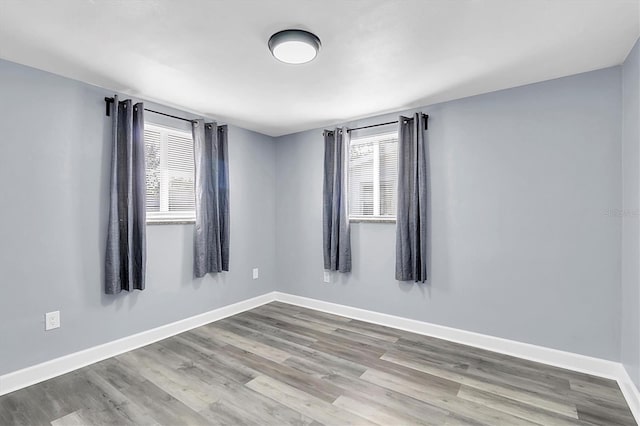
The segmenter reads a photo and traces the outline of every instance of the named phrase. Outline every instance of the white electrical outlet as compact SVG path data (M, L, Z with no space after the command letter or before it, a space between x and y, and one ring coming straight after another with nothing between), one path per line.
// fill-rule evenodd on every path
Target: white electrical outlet
M324 273L323 279L325 283L330 283L331 281L331 276L330 272L325 270Z
M60 312L58 311L53 311L55 312L50 312L45 314L45 329L46 331L58 328L60 327Z
M259 278L259 268L253 268L253 278L254 280Z

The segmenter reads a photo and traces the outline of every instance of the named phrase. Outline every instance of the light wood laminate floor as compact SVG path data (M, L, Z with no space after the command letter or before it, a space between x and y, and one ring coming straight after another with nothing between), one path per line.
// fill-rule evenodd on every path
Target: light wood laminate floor
M534 425L636 425L619 388L614 381L569 371L441 340L281 303L271 303L247 312L201 327L10 394L0 397L0 425L41 425L163 424L264 425Z

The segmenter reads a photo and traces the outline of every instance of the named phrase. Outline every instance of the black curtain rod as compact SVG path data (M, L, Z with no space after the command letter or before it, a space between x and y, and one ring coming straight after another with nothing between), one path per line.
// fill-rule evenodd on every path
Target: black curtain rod
M376 127L389 125L398 123L398 119L394 121L386 122L385 123L381 123L365 126L354 128L347 128L347 132L348 132L370 128L374 128ZM423 113L422 115L424 119L424 130L428 130L428 120L429 116L428 115ZM328 133L332 133L334 131L328 131Z
M196 123L196 120L188 119L181 117L161 112L145 108L144 109L145 111L172 118L192 123ZM113 102L114 102L114 98L110 97L106 97L104 98L106 105L106 115L110 117L110 107ZM221 126L223 125L219 125L219 127Z

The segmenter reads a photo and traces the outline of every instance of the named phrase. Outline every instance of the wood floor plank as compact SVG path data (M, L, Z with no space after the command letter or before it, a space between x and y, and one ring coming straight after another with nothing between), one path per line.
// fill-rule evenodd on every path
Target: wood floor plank
M386 407L379 405L372 401L365 398L353 398L349 396L342 395L332 403L334 405L368 420L380 425L390 425L399 423L404 424L417 425L422 424L419 419L409 416L403 412L392 410Z
M287 341L301 345L308 345L316 341L316 339L285 330L280 327L275 327L255 320L250 317L246 317L239 315L226 319L231 323L249 328L257 332L263 333L286 340Z
M66 419L67 422L74 418L82 418L85 424L105 423L122 424L156 424L144 408L137 405L131 401L115 386L99 374L100 370L91 366L73 372L49 381L48 386L49 398L56 398L68 407L76 407L76 415ZM53 413L49 414L55 419L61 417Z
M394 346L394 342L386 339L382 339L365 334L341 328L339 328L330 334L338 337L365 344L369 346L379 348L385 351L392 349Z
M525 390L533 390L539 393L550 393L556 395L567 395L569 388L569 381L561 378L552 378L548 381L539 377L531 377L526 374L519 374L517 371L508 373L498 369L474 365L466 368L463 374L483 380L498 384L504 384L516 387Z
M117 387L113 385L101 375L99 371L94 370L90 370L86 372L87 379L101 392L103 397L109 401L107 408L103 409L93 409L82 408L79 415L84 418L95 413L100 419L112 417L117 418L123 422L137 425L144 424L158 424L145 409L130 401Z
M628 405L623 406L618 402L614 403L595 397L581 393L577 395L570 391L569 397L571 397L575 402L578 411L579 419L580 417L580 407L583 411L583 414L590 413L591 416L599 416L603 418L608 416L612 416L616 418L620 418L622 422L633 422L634 417Z
M201 369L202 365L208 364L199 362L188 362L201 360L202 353L196 352L194 359L188 356L191 352L185 353L185 347L176 344L172 341L159 342L162 346L184 357L185 362L180 370L185 374L205 382L210 386L209 392L217 400L201 408L198 412L214 424L267 424L280 425L284 424L305 425L313 424L313 420L267 398L244 386L250 380L246 380L247 374L239 375L224 368ZM238 364L234 357L226 356L229 365L235 369ZM243 366L244 370L254 370L249 367ZM258 374L254 372L251 376L252 380ZM222 354L218 352L215 357L220 358ZM211 358L205 357L208 362Z
M370 369L363 374L362 379L378 385L404 394L412 397L438 406L451 412L456 412L466 417L478 419L483 423L498 425L536 425L534 423L491 408L455 397L440 393L426 387L421 387L412 382L397 377L390 374Z
M232 422L227 422L227 424L257 425L271 425L275 426L286 425L293 425L306 426L314 424L314 420L305 415L267 397L245 386L243 386L230 393L200 412L205 418L219 421L221 417L225 419L236 419Z
M312 344L310 347L319 351L329 353L342 358L367 366L373 366L380 357L385 353L378 350L368 348L365 346L356 342L352 343L341 341L333 336L328 336L328 337Z
M600 384L596 384L577 378L569 379L571 392L574 395L581 395L587 398L597 398L621 406L627 406L624 402L624 397L621 391L618 387L603 386Z
M51 422L51 426L76 426L99 425L126 426L135 426L136 424L127 419L120 416L118 412L114 412L110 410L81 409L68 415Z
M396 390L402 388L406 390L405 394L413 397L427 403L433 399L448 398L457 395L459 387L452 389L444 389L440 387L433 387L419 381L378 370L370 368L360 377L364 380L384 387L389 389Z
M286 341L278 334L273 334L271 330L267 329L259 334L252 333L252 338L260 339L263 343L277 346L291 355L283 364L287 365L291 364L303 369L309 366L310 370L305 371L315 371L310 374L324 374L341 373L358 376L364 372L366 368L361 365L327 353L316 350L307 345L311 345L318 340L314 338L309 338L305 341L299 342ZM252 328L247 330L254 331ZM300 364L304 362L304 366Z
M139 372L138 366L131 368L119 361L117 357L116 357L101 361L88 367L87 370L95 371L109 383L117 389L121 391L145 379L143 379ZM59 391L60 387L56 383L52 383L52 391Z
M229 332L218 326L213 323L198 329L210 336L214 336L214 340L223 341L231 345L271 360L275 362L281 362L285 360L289 357L289 354L279 349L257 342L234 333Z
M29 399L25 390L21 390L0 398L0 416L3 420L3 424L12 425L44 425L48 424L49 420L47 413L43 412L40 408Z
M287 321L284 319L274 318L267 313L256 311L251 311L241 314L248 316L256 321L271 325L278 328L317 340L327 334L333 332L337 328L332 328L327 330L327 333L320 334L315 330L307 325L304 321L293 322Z
M539 390L541 394L551 392L558 396L565 394L569 387L569 380L542 372L519 368L507 362L493 360L487 357L476 357L471 350L463 350L458 344L456 352L449 348L437 346L432 342L425 344L412 343L408 346L404 338L398 341L394 349L387 352L383 357L397 356L409 358L426 366L432 366L440 370L444 370L467 375L498 384L503 383L529 390Z
M157 422L164 425L205 425L209 423L205 418L182 403L149 381L143 381L128 388L123 392L129 399L133 403L146 408L149 415Z
M147 380L188 407L195 411L203 409L220 398L220 391L197 378L189 377L181 374L180 370L164 366L158 364L154 366L145 366L140 369L140 374ZM120 357L120 361L126 364L133 365L140 362L140 357L132 354L126 354Z
M209 351L205 348L187 339L182 339L178 335L177 338L159 342L164 347L185 360L181 368L184 370L194 370L193 374L197 374L206 381L211 374L221 375L242 384L246 383L256 377L256 371L247 366L239 363L233 358L225 354L225 348L215 351Z
M299 371L284 364L279 364L256 355L236 348L228 348L226 352L235 357L239 362L243 362L258 372L264 375L277 380L302 392L306 392L318 399L331 403L340 395L340 389L319 379L301 374Z
M635 425L635 420L616 381L550 366L452 342L283 303L275 302L195 329L0 397L0 425L187 425L289 425L312 426L358 424L447 426L580 425L588 426Z
M604 410L600 407L578 404L577 407L579 418L592 424L600 425L621 426L625 426L636 425L636 423L632 416L630 416L625 413L621 413L615 410Z
M340 322L349 323L353 321L351 318L346 317L317 310L301 307L297 307L297 313L302 313L315 316L317 318L330 320L336 322ZM286 305L290 307L296 305Z
M81 410L78 410L56 419L51 422L51 426L85 426L87 423L87 419L83 418L81 414Z
M387 341L392 343L398 340L397 336L386 332L383 330L378 330L374 328L362 327L360 322L353 320L346 322L338 320L323 318L318 318L316 315L309 312L304 312L296 314L295 318L304 320L314 324L319 324L326 327L345 330L380 340Z
M314 351L312 355L308 357L303 357L294 355L287 359L283 364L296 369L307 375L314 377L320 377L333 374L342 374L351 377L359 377L368 367L358 364L318 351Z
M510 387L482 380L459 373L455 373L447 370L435 368L426 364L418 362L412 359L400 357L396 355L385 354L382 359L392 362L426 373L430 374L468 386L496 394L497 395L523 402L543 409L576 419L578 418L576 407L563 401L558 401L544 395L538 394L532 391L524 391L514 387Z
M308 346L315 342L315 340L305 341L298 343L279 336L275 336L267 332L261 332L249 327L229 321L223 321L216 323L216 325L228 331L271 347L276 348L281 351L285 352L289 355L302 353L306 354L310 354L314 351Z
M298 313L302 310L305 310L305 308L290 304L279 302L275 302L266 304L254 309L254 311L271 311L280 313L288 316L292 316Z
M572 426L579 425L584 423L575 418L568 417L549 411L540 408L534 405L531 405L495 394L482 391L478 389L465 386L462 386L457 396L460 398L483 405L496 410L501 411L526 420L543 425Z
M358 378L346 377L338 375L332 375L322 378L342 388L344 396L364 402L368 402L372 406L380 406L384 408L387 413L402 413L403 419L407 420L407 424L425 425L432 426L439 426L445 423L453 415L448 411L443 409L429 404L404 394L370 383Z
M361 417L339 408L327 402L266 376L260 376L247 384L248 387L293 409L323 424L330 425L375 425L376 423L371 422Z
M398 348L404 349L410 346L417 350L426 350L432 353L437 352L443 354L452 359L459 359L471 365L484 365L489 368L507 372L517 370L516 374L522 376L537 377L550 382L555 378L568 382L571 379L578 378L596 385L607 386L613 389L617 388L616 382L611 380L532 361L469 346L432 337L408 333L398 340Z
M82 404L78 401L68 400L61 400L58 396L56 390L51 388L53 387L48 384L40 386L32 386L26 389L23 395L26 400L33 404L35 404L42 413L44 418L52 417L55 418L62 417L77 410L77 409L82 408ZM7 424L2 420L2 409L0 406L0 424ZM60 382L62 379L57 381Z
M274 320L282 321L289 324L329 334L337 329L337 325L333 325L318 321L310 321L305 318L300 318L297 316L290 316L282 313L269 310L258 311L258 312Z

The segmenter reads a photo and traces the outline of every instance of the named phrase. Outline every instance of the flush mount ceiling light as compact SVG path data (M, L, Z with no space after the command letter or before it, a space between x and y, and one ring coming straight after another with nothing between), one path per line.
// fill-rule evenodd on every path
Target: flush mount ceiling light
M276 33L272 35L268 42L269 48L275 58L283 62L291 64L300 64L309 62L315 58L321 46L320 39L315 35L307 31L295 29L288 29Z

